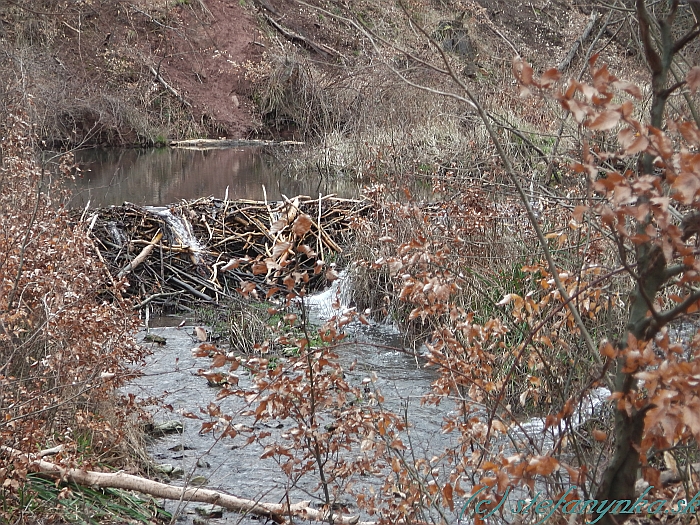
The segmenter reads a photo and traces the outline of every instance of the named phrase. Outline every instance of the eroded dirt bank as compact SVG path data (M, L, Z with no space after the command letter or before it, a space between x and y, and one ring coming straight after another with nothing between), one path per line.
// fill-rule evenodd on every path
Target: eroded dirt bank
M416 97L377 64L400 66L414 80L425 81L430 75L395 52L373 48L357 26L347 23L349 15L376 35L422 54L427 45L396 4L369 0L346 2L314 0L309 4L286 0L82 0L69 2L65 0L7 0L0 4L0 52L7 58L0 63L0 75L10 81L3 84L0 100L4 114L17 99L30 106L40 137L52 145L80 144L149 145L190 137L267 138L280 134L309 139L334 133L355 134L376 125L371 109L389 115L398 101L410 103ZM568 0L532 2L525 7L498 0L411 3L415 16L454 57L464 78L488 95L501 88L515 50L537 63L551 65L561 62L589 22L591 10L587 3ZM616 59L635 52L624 41L626 33L611 25L616 39L604 51ZM417 105L427 113L433 110L421 102Z
M250 87L241 66L258 62L263 50L255 12L243 2L216 0L197 1L141 0L126 2L111 0L91 0L72 2L47 0L39 2L13 1L0 3L0 51L9 58L1 67L3 77L11 80L0 97L6 107L19 97L32 96L33 117L47 142L73 144L85 141L91 144L156 144L171 139L199 136L247 138L258 126L253 111Z

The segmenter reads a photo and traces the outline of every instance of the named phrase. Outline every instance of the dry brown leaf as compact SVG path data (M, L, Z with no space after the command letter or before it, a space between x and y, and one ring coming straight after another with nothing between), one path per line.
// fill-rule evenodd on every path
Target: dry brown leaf
M700 86L700 66L695 66L691 68L686 76L686 82L691 93L695 93L695 92Z
M532 84L533 76L533 70L531 66L518 57L513 60L513 70L514 74L518 79L524 86L528 86Z
M600 131L604 131L612 129L617 125L620 120L621 116L620 112L613 110L606 110L601 113L593 120L589 126L590 129Z
M450 509L450 510L454 510L453 493L453 488L451 484L447 483L443 488L442 492L443 498L445 502Z
M513 298L515 294L507 294L497 303L495 303L499 306L501 306L510 303Z
M300 238L301 238L311 229L312 221L310 217L306 214L302 214L297 217L293 224L292 229L293 233Z
M287 276L283 281L284 285L288 288L287 289L291 291L294 287L296 283L295 279L291 276Z
M625 154L630 155L635 155L646 150L649 145L649 142L647 138L643 136L638 136L625 150Z
M694 436L700 436L700 412L698 412L699 404L696 397L694 400L689 402L688 406L684 406L682 409L683 421L688 427Z
M198 340L202 342L206 342L208 338L207 331L203 328L198 326L194 328L195 334Z
M686 121L678 125L678 129L686 141L692 144L700 144L700 131L695 123L690 121Z
M561 78L561 74L557 68L551 68L545 72L542 76L540 80L540 85L544 88L548 87L552 84L557 81Z
M660 155L665 159L670 158L673 154L673 143L665 133L661 130L650 126L649 129L651 143L657 150Z
M272 252L272 259L279 259L282 255L288 251L291 246L291 242L277 242L274 246ZM266 270L267 272L267 267Z
M615 81L612 85L617 89L625 92L638 99L642 99L642 93L639 87L632 83L624 81Z
M593 430L593 436L596 441L602 442L606 441L608 436L607 433L601 430L595 429L597 430Z
M573 484L578 485L582 476L581 475L581 470L571 467L565 464L563 464L564 467L567 471L569 475L570 481Z
M502 422L498 420L494 420L492 423L492 426L494 430L500 433L504 433L508 432L506 427Z
M287 225L287 221L283 219L282 219L275 221L271 226L269 232L273 235L283 230Z
M575 119L577 123L581 124L585 119L588 113L588 108L584 105L574 99L562 101L562 105L571 112Z
M589 206L587 206L580 205L575 207L573 212L573 216L576 221L580 223L582 221L583 215L583 214L589 210Z
M198 346L192 349L191 352L193 357L209 357L210 353L216 351L217 349L215 345L208 343L203 343Z
M246 295L253 291L256 287L256 284L253 282L243 282L240 290L243 295Z
M223 271L227 271L238 268L240 264L240 259L231 259L231 260L219 270Z
M645 150L649 144L649 140L645 137L638 134L634 128L626 128L617 133L617 139L626 155L635 155L640 152Z
M252 266L251 270L254 276L255 275L259 275L266 274L268 270L268 266L266 262L262 261L256 261Z
M620 109L622 116L626 119L630 119L634 111L634 105L631 101L627 100L621 104Z
M677 177L672 186L676 192L673 196L675 199L685 204L691 204L695 195L700 188L700 178L695 174L686 172Z

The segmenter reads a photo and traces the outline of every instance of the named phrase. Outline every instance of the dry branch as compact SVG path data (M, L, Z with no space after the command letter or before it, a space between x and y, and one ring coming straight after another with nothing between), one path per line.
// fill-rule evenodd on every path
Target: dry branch
M569 66L579 49L589 36L599 17L599 13L594 9L591 13L589 22L585 28L582 34L574 43L565 58L557 65L557 69L561 72L564 72Z
M159 72L155 70L151 65L149 67L150 72L155 76L156 80L162 84L166 90L167 90L177 98L181 103L187 107L191 107L191 104L184 99L181 95L160 76Z
M74 468L67 468L7 446L0 446L0 450L11 457L27 459L29 468L36 468L39 472L81 485L93 487L129 490L159 498L214 504L233 511L268 517L279 523L287 523L285 516L292 516L318 521L326 521L328 517L325 511L311 508L308 500L289 505L275 503L264 503L238 497L213 490L196 487L178 487L122 472L110 473L90 471ZM373 525L373 523L359 522L359 516L342 516L333 513L333 523L349 525Z
M127 295L137 296L137 308L150 304L159 308L167 306L189 308L199 300L217 302L220 298L234 296L244 283L253 282L256 286L256 293L264 295L272 288L285 289L282 285L285 278L295 272L306 272L310 278L306 286L309 292L325 286L323 273L314 272L318 262L331 253L340 253L350 234L350 224L355 217L366 214L370 206L367 200L340 199L329 195L313 200L309 197L300 196L280 202L261 202L246 200L223 200L208 198L186 201L167 207L141 207L128 203L99 210L91 219L94 223L89 231L97 252L112 276L119 279L128 274L129 286ZM291 228L294 218L301 214L312 217L310 228L299 237ZM260 272L260 265L268 262L281 266L274 272ZM285 245L291 249L283 259L271 255ZM293 250L304 245L315 248L315 254L307 250ZM239 261L235 266L227 265L230 260ZM227 271L219 271L225 265Z
M306 37L285 28L268 15L263 12L263 17L286 38L291 41L296 41L316 52L327 57L336 56L340 56L340 53L323 44L319 44L311 40Z
M155 245L162 237L162 232L158 232L151 242L128 264L117 274L117 279L121 279L125 275L138 267L142 263L146 260L152 251Z

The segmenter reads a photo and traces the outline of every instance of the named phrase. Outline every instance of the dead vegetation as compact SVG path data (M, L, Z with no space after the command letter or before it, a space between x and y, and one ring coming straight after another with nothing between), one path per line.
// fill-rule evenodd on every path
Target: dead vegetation
M1 7L0 49L6 57L1 72L17 88L33 96L29 110L41 138L49 144L162 144L169 140L201 136L245 138L256 130L271 139L286 133L320 145L298 163L330 174L367 171L365 165L375 154L392 148L402 168L460 159L488 145L483 128L470 112L463 113L435 95L446 87L443 80L430 69L431 58L418 25L408 21L399 5L361 1L348 7L331 1L289 2L273 6L266 2L141 0L123 4L109 0L71 3L61 0L15 1ZM447 50L460 74L479 89L498 118L511 127L521 103L500 87L509 80L509 61L515 51L530 58L567 56L589 21L590 5L552 2L523 11L506 2L453 0L439 3L414 2L410 5L419 23ZM619 27L626 19L601 19L570 63L580 69L585 48L597 38L612 58L627 52ZM397 72L413 83L431 87L435 92L422 92L397 79ZM551 120L552 114L538 112L538 118ZM366 38L367 31L376 37L374 42Z
M234 201L209 198L187 201L168 207L141 207L129 204L97 210L83 217L95 241L98 256L111 272L110 278L116 283L127 275L130 282L125 294L139 298L133 309L140 309L148 305L159 310L190 310L202 301L212 304L230 301L240 293L260 300L268 298L295 284L303 284L310 292L324 285L327 273L334 270L324 262L335 258L348 238L350 224L367 213L368 202L325 196L318 199L299 197L281 202ZM292 233L303 230L305 235L294 237L296 244L292 244Z
M356 301L383 317L395 317L426 345L424 354L442 373L427 401L437 404L452 396L456 409L444 430L460 434L460 446L428 462L409 457L400 436L409 424L391 414L377 412L356 400L381 400L381 394L348 386L331 350L313 345L304 318L293 342L300 351L286 368L263 356L246 362L258 385L246 393L229 384L227 394L254 398L256 419L289 418L295 424L284 445L267 442L263 457L276 457L290 477L316 472L332 520L332 499L325 473L342 482L356 474L388 472L384 494L357 500L369 510L397 519L445 522L446 512L455 513L455 499L471 495L459 482L487 485L497 501L513 483L532 488L542 482L557 495L564 484L630 498L635 485L618 477L635 478L641 462L697 438L697 385L682 378L696 367L662 329L664 324L697 306L693 247L668 209L672 192L686 214L695 205L697 161L681 143L697 149L697 125L677 122L668 140L657 121L654 130L637 119L633 102L617 104L617 80L591 60L590 85L573 80L568 91L524 102L517 92L503 89L509 60L468 62L450 47L422 45L447 28L431 8L418 2L402 13L395 5L383 12L364 3L351 13L302 4L303 17L275 27L265 68L246 67L257 74L259 110L270 126L295 129L317 139L320 148L299 162L328 174L352 173L379 183L371 193L375 216L358 224ZM469 15L466 34L477 35L476 51L496 58L519 48L479 4L459 4ZM597 389L611 388L615 367L619 380L616 432L602 418L581 431L574 415ZM312 231L311 223L288 219L280 231L291 226L290 239L277 238L259 256L260 273L277 272L283 255L309 255L301 240ZM523 95L553 87L560 77L556 69L539 78L520 60L514 69ZM612 48L616 41L604 19L571 67L577 79L594 47ZM530 29L554 43L559 56L579 35L543 30L526 14L513 27ZM201 429L236 437L231 418L213 406ZM300 296L310 269L294 259L300 278L286 276L287 305ZM342 340L342 329L357 312L334 318L319 334L331 346ZM198 347L202 357L214 354L213 367L239 367L243 362L206 343ZM648 279L661 266L665 281L685 273L684 281L668 281L684 294L659 295L658 278ZM144 261L160 241L157 221L146 222ZM541 413L542 427L526 429L518 417L520 411ZM12 278L7 283L9 307L26 295ZM605 458L613 449L632 466L618 472ZM361 453L352 465L337 454L340 449L358 446ZM461 88L441 99L451 82L433 73L446 73ZM31 324L21 311L17 338ZM659 479L655 466L642 465L649 480ZM554 190L539 183L580 181ZM498 441L508 439L516 452L508 456ZM628 95L641 98L644 92L625 83ZM607 133L623 122L632 127L620 134ZM136 268L137 258L127 257L124 273ZM179 244L180 255L191 258L196 251ZM625 302L629 293L640 296L631 310ZM652 169L652 161L669 175L667 180ZM44 364L37 355L23 370ZM654 417L643 437L646 412ZM251 293L257 284L247 282L241 290ZM581 160L570 170L565 167L572 157ZM698 80L688 79L690 98ZM415 199L422 184L428 198ZM635 389L636 381L647 382L643 392ZM272 236L272 226L254 235ZM285 320L297 322L297 313L287 313ZM638 290L651 282L647 298ZM27 214L32 202L19 203ZM626 224L642 223L633 233ZM18 237L12 246L26 248Z
M312 170L328 177L350 175L364 181L390 173L416 173L440 167L483 172L494 168L490 156L495 154L484 126L473 109L443 94L456 92L447 77L441 73L441 58L435 47L443 49L455 73L475 90L504 139L504 145L523 168L531 171L536 179L547 182L552 176L548 160L574 146L578 132L573 125L559 131L560 116L556 107L541 100L524 101L504 86L511 84L510 60L516 53L540 63L542 59L567 58L568 66L580 70L595 43L606 56L617 57L621 50L613 30L621 21L598 18L587 32L591 10L557 1L546 6L531 5L531 11L523 12L510 4L493 1L472 2L410 3L411 21L399 4L378 6L365 0L347 8L331 3L313 2L274 8L290 28L335 51L332 57L313 48L306 48L270 26L268 37L271 44L253 74L256 103L267 127L296 132L297 136L313 142L314 147L286 159L298 169ZM644 66L629 60L630 70Z
M74 225L62 205L64 195L59 186L60 177L71 177L70 157L63 160L60 173L52 173L36 160L36 139L26 115L18 112L9 116L2 126L0 181L0 215L0 363L0 437L5 445L27 452L35 451L37 446L61 446L60 460L65 466L84 459L97 467L126 466L126 422L139 417L138 409L115 400L115 389L139 373L132 367L144 357L144 351L132 339L136 321L122 299L123 284L110 280L83 225ZM3 456L0 468L0 497L3 501L1 518L11 520L32 515L31 494L27 493L25 504L17 499L28 471L27 462Z
M39 2L20 1L0 5L0 52L5 58L0 66L0 73L8 82L9 90L20 91L32 98L25 106L39 136L49 147L64 147L78 145L162 145L172 139L186 139L204 136L244 138L255 127L248 107L245 81L238 82L232 62L254 57L259 50L246 41L255 33L255 23L236 2L236 14L223 32L217 24L225 19L226 3L217 1L209 10L204 3L145 0L124 3L108 0L69 2L62 0L43 0ZM4 115L8 114L8 99L1 99L0 108ZM230 71L222 71L220 61L230 65ZM232 42L225 37L230 33L237 36Z

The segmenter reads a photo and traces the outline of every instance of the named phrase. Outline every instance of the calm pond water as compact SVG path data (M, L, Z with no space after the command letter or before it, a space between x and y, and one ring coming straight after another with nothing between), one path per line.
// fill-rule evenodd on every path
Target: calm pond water
M322 179L308 174L296 175L259 147L240 148L200 150L170 148L150 149L94 149L79 151L75 156L83 173L72 185L73 196L71 204L76 207L84 207L89 200L92 207L120 205L126 201L141 205L160 206L175 203L182 199L192 199L211 196L223 198L228 187L229 199L264 200L263 184L269 200L281 200L281 194L291 197L299 195L318 196L319 191L324 194L335 193L344 197L355 197L359 193L355 184L348 181Z

